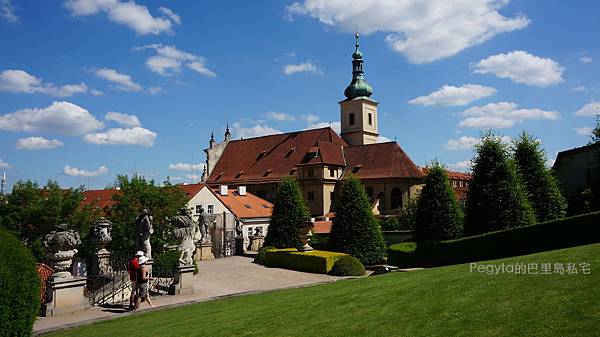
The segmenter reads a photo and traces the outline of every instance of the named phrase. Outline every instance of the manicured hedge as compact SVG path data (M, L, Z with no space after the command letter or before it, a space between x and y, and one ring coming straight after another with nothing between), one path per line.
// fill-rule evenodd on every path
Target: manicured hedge
M30 336L34 321L40 310L40 283L36 268L35 261L30 251L18 240L10 234L0 230L0 336Z
M346 256L342 256L337 259L329 273L330 275L339 276L363 276L365 273L365 268L361 262L356 258L347 254Z
M276 249L275 247L271 246L264 246L259 249L257 254L254 259L254 262L258 264L263 265L265 264L266 252L270 250Z
M294 248L288 248L286 249L278 249L266 251L265 266L270 267L276 267L314 273L327 274L332 268L337 259L348 254L316 250L308 252L299 252Z
M453 240L426 243L420 244L415 248L413 244L405 243L391 246L388 255L388 264L404 267L427 266L439 266L494 259L515 256L600 242L600 212L596 212L527 226L514 228Z

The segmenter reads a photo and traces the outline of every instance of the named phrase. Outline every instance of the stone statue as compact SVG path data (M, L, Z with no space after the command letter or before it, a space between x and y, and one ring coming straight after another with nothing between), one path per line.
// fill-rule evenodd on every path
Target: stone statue
M108 252L105 248L112 240L111 234L112 230L112 223L106 218L102 217L94 222L91 228L90 238L92 243L98 248L99 252Z
M73 230L67 230L67 224L60 224L56 226L56 230L52 231L48 234L46 234L42 242L46 250L47 258L50 265L55 270L54 277L71 277L72 275L69 270L71 266L73 257L79 251L74 248L82 243L79 233Z
M214 224L215 220L215 216L210 214L205 213L203 208L201 205L200 208L198 218L198 222L200 230L201 235L200 244L208 244L212 243L210 232Z
M145 255L148 259L152 259L151 250L150 240L150 236L153 232L152 219L147 209L143 208L140 213L137 220L137 231L138 235L137 240L137 248L145 253Z
M179 209L179 214L171 219L167 219L174 227L173 233L177 240L178 244L177 250L181 253L179 260L179 266L185 266L192 265L193 261L193 255L196 247L194 241L194 236L198 229L197 223L192 219L190 211L185 206Z

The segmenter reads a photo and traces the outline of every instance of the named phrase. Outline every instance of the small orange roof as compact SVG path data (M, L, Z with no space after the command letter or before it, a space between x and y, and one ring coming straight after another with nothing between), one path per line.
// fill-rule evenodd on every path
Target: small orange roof
M315 221L314 224L314 228L313 226L312 232L316 234L327 234L331 232L332 225L332 221Z
M121 192L114 189L109 190L88 190L83 192L84 199L81 201L80 206L86 206L90 205L97 208L103 210L111 207L116 203L113 199L113 195Z
M237 189L230 187L227 195L221 195L219 192L219 188L212 188L213 192L217 197L238 219L251 218L270 218L272 215L273 204L253 194L246 192L246 195L240 195Z
M187 199L188 201L196 195L196 194L206 185L202 183L199 183L195 184L179 184L174 186L186 193Z

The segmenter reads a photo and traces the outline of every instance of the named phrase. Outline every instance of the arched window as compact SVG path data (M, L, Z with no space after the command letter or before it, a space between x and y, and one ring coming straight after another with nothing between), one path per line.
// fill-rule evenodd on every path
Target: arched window
M401 190L397 187L396 187L392 189L390 198L391 202L391 209L398 209L402 208L402 194Z

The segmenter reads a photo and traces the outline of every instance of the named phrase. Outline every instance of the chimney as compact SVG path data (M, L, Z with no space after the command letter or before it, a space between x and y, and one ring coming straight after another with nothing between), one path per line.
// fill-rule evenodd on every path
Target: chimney
M228 186L226 185L220 185L220 194L223 196L227 196L228 194Z
M238 194L241 196L245 196L246 194L246 186L239 186L238 189Z

